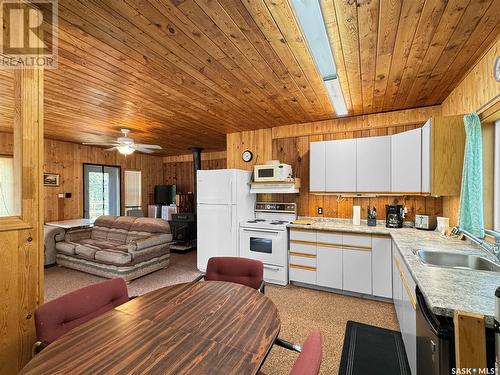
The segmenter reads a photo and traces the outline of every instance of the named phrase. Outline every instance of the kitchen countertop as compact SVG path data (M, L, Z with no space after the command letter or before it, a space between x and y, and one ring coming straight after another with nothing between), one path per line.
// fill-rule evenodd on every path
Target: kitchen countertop
M485 322L488 327L493 327L495 304L494 292L500 284L500 273L486 271L466 270L455 269L424 265L413 252L414 248L435 251L457 252L480 255L492 260L496 260L493 255L468 241L463 241L453 238L444 238L438 232L418 230L413 228L403 228L395 229L387 228L381 223L374 227L367 227L366 221L359 226L353 225L350 220L309 218L307 219L319 220L310 225L301 225L289 224L288 227L315 230L328 230L372 234L383 234L391 236L415 281L419 287L431 311L437 315L452 316L454 311L458 310L485 315Z

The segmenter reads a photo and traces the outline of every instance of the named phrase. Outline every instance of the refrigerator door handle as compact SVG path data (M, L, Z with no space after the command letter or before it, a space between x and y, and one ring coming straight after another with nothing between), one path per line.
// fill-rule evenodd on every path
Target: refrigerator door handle
M233 207L231 206L229 207L230 211L230 222L229 229L230 233L232 233L233 221L232 223L233 218L232 209Z

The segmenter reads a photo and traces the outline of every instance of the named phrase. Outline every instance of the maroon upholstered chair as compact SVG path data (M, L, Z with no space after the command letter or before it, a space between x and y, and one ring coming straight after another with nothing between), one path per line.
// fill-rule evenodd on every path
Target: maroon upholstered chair
M237 257L213 257L209 259L204 277L206 281L226 281L241 284L255 289L264 292L263 267L263 263L257 260Z
M322 337L320 331L313 331L307 338L302 347L293 344L283 339L276 339L275 344L276 344L290 350L296 351L300 353L291 370L289 375L317 375L319 372L322 360ZM260 371L258 375L266 375Z
M322 337L320 331L313 331L308 337L302 346L301 351L291 370L290 375L317 375L319 372L322 360Z
M82 288L57 298L42 305L35 310L35 320L36 332L38 341L35 345L35 352L38 352L64 334L74 328L128 301L129 299L127 287L125 281L119 277L114 279L108 280Z

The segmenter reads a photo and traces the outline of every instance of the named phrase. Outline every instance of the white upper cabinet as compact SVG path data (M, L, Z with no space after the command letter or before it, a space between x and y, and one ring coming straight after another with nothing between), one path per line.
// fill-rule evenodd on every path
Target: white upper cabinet
M431 119L429 119L424 125L421 130L421 134L422 138L421 147L422 145L421 152L422 157L421 160L422 165L421 172L422 173L421 180L421 192L426 193L430 193L431 191L431 153Z
M357 139L357 192L391 192L391 136L383 136L381 137L375 137L361 138Z
M392 183L392 192L410 192L421 193L422 151L422 130L420 128L392 135L392 154L391 156L392 160L391 165L392 171L391 175Z
M310 192L349 193L387 193L430 194L434 196L458 196L460 193L465 141L465 132L463 124L463 116L449 116L429 119L421 129L416 129L389 136L360 138L355 139L314 142L310 143Z
M311 142L310 145L310 189L311 192L325 192L325 142Z
M346 140L340 140L324 142L325 146L325 176L326 191L333 192L352 192L356 191L357 186L356 182L357 178L356 169L356 149L357 139L348 139Z

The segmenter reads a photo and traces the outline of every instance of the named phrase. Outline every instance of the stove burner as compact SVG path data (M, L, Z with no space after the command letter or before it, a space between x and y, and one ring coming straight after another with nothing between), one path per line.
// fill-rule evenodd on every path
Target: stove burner
M262 219L255 219L253 220L247 221L247 223L254 223L263 222L266 220Z

